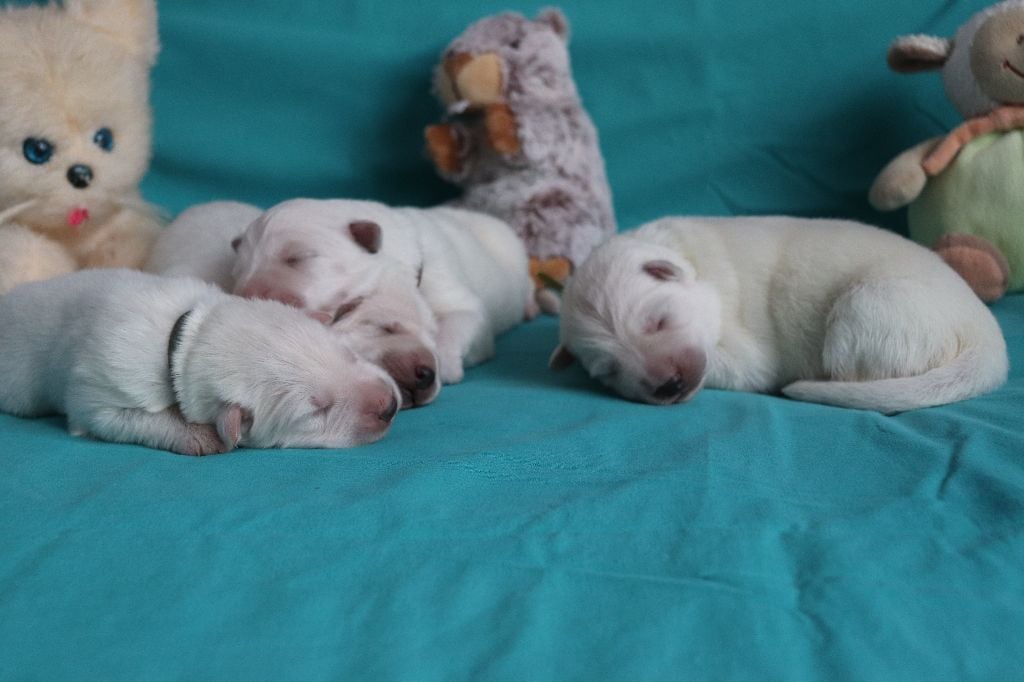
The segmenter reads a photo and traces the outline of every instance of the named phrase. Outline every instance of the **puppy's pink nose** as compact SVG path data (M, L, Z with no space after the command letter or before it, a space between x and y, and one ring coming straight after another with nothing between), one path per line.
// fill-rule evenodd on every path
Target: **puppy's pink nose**
M394 418L398 410L398 402L396 398L392 396L390 403L383 411L379 413L378 418L385 423L390 423Z
M425 365L416 366L415 372L416 380L415 388L418 390L425 390L433 386L436 376L435 370L432 368Z

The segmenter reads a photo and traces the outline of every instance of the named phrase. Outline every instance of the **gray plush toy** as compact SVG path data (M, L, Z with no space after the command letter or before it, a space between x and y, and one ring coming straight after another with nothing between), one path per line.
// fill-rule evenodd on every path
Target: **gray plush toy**
M546 9L533 21L513 12L478 20L448 46L435 72L435 93L447 107L447 122L426 128L427 147L441 176L465 189L456 205L492 214L510 223L524 241L531 258L531 273L539 287L548 280L564 281L574 264L581 264L592 249L616 232L611 196L593 123L583 108L571 74L567 45L569 24L559 10Z

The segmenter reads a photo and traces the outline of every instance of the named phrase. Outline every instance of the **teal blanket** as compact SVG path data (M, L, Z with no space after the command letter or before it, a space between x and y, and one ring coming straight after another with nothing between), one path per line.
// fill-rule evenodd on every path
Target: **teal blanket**
M0 680L13 679L1020 679L1024 646L1024 295L996 304L1014 367L1007 387L973 401L891 417L794 402L776 397L706 390L688 405L661 409L616 399L573 368L557 375L544 366L557 337L556 320L541 318L501 337L496 360L477 369L426 408L403 412L384 442L347 451L247 451L202 459L72 438L60 419L23 420L0 415ZM573 23L572 51L579 87L601 133L620 220L626 227L668 213L785 213L855 217L903 230L904 215L878 216L866 205L866 187L891 155L958 122L936 76L900 77L886 72L883 53L895 32L949 33L984 3L854 0L748 3L579 0L562 4ZM439 116L427 86L437 53L468 21L506 6L504 2L177 0L161 3L163 54L154 75L156 153L144 193L173 213L197 201L231 197L267 205L291 196L349 196L428 206L452 195L422 155L421 128Z

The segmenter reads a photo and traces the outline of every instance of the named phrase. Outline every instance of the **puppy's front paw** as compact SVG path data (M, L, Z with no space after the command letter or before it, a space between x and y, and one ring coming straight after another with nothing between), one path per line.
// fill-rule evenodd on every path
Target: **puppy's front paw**
M180 448L175 450L180 454L192 456L202 456L214 454L221 454L229 451L228 447L222 442L215 428L208 424L189 424L184 438Z
M464 377L464 370L461 356L457 353L443 352L439 352L439 376L443 384L455 384L461 382Z

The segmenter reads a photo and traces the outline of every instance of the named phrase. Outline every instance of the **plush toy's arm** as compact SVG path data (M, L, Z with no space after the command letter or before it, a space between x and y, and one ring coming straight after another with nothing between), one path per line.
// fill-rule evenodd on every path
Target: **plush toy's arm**
M465 126L457 121L429 126L424 131L428 151L440 175L451 181L455 181L464 176L470 171L470 165L472 158L472 136Z
M871 205L879 211L891 211L907 205L916 199L925 187L928 177L922 164L925 158L945 137L939 136L925 141L905 151L893 159L881 172L875 180L869 192L868 198Z

